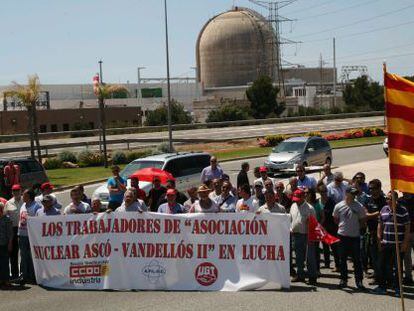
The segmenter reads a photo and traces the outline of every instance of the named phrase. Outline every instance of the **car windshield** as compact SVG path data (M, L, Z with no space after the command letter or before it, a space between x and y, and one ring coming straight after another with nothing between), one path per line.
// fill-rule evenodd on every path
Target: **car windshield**
M282 142L274 148L271 150L275 153L288 152L294 153L298 152L298 153L302 152L305 146L305 142L289 141L284 141Z
M162 169L164 162L160 161L134 161L127 165L120 173L120 174L123 178L127 178L131 175L138 170L151 167L155 168Z

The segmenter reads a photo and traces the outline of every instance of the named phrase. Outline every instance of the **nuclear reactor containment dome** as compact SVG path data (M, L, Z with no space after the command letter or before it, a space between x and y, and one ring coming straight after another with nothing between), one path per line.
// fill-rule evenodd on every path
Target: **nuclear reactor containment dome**
M268 21L260 14L252 10L245 8L236 7L229 11L219 14L208 21L204 26L199 34L196 47L197 77L203 88L242 86L254 81L261 75L268 75L273 79L276 74L277 63L276 40L273 29Z

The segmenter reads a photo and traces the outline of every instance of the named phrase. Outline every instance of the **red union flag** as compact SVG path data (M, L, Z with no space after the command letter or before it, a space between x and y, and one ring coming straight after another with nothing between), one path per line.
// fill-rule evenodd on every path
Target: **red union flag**
M99 93L99 82L100 80L98 72L93 78L93 90L95 95L98 95Z
M329 245L340 241L339 239L329 234L317 220L313 215L310 215L308 219L308 241L315 242L322 242Z

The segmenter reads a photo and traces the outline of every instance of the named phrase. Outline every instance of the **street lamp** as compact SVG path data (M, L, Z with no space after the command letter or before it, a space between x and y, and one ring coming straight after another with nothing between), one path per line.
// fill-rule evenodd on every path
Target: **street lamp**
M106 125L104 103L104 98L102 92L99 92L98 96L99 108L100 120L102 139L103 148L104 164L105 168L109 167L108 166L107 148L106 141ZM100 76L99 78L100 86L103 87L102 66L103 61L101 59L99 62Z
M168 25L167 8L167 4L166 0L164 0L165 25L165 32L166 56L167 78L167 93L168 115L168 121L169 143L169 152L173 152L172 130L171 117L172 112L171 109L171 99L170 78L169 57L168 32Z
M146 67L137 67L137 93L138 103L141 107L142 106L142 102L141 85L141 73L140 75L141 70L146 69Z

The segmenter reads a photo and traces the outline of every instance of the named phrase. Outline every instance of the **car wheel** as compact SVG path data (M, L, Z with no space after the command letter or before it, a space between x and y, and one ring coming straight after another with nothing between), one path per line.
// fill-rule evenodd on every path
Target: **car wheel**
M332 162L331 158L327 157L325 161L325 164L327 164L331 165L332 163Z

